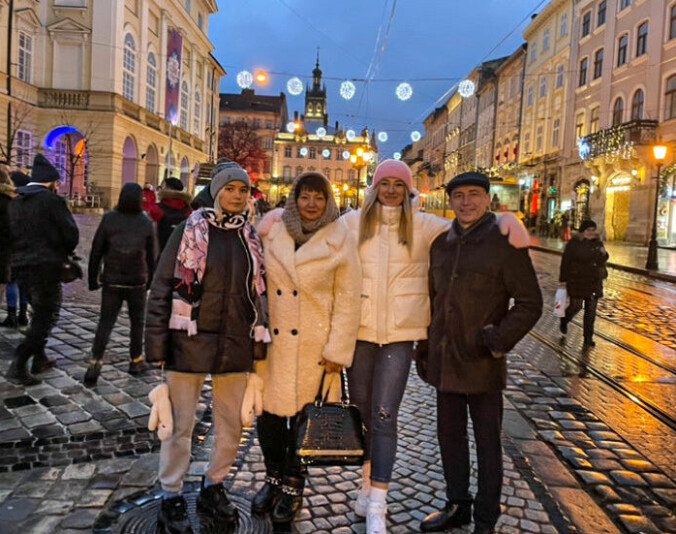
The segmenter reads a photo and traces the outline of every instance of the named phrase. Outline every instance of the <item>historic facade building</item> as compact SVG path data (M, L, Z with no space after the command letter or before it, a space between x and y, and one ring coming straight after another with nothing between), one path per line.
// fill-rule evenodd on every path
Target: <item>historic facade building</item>
M190 188L199 164L213 160L216 156L218 95L219 79L226 73L212 55L213 47L207 36L209 16L218 10L214 0L179 1L135 0L96 2L81 0L56 0L48 2L0 0L0 27L9 29L11 47L0 46L0 159L6 159L14 166L27 166L37 152L44 152L62 173L61 192L78 200L83 198L110 207L124 182L157 183L168 174L179 176Z
M340 207L361 205L368 174L377 161L377 145L374 137L366 127L357 131L342 126L336 121L333 125L329 124L328 100L325 86L322 83L322 72L317 57L312 79L312 85L306 87L304 113L294 112L292 120L277 133L274 140L272 174L268 184L264 181L259 182L259 187L267 193L272 202L276 202L289 193L290 185L295 177L306 171L316 170L327 176L333 185L336 200Z

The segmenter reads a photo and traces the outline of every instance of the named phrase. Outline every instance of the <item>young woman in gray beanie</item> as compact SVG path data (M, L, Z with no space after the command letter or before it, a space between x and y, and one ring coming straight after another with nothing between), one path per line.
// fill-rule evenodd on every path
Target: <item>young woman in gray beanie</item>
M214 201L213 208L200 208L175 229L162 253L150 291L146 323L146 357L149 362L164 362L172 407L173 434L161 444L159 478L164 493L158 519L158 532L191 532L185 502L180 493L184 476L189 466L192 433L199 396L207 374L211 374L215 440L197 504L197 511L204 529L209 532L216 525L220 528L237 523L237 509L230 503L222 482L235 459L242 428L240 413L249 373L256 357L264 357L263 343L268 342L265 271L261 240L248 219L250 183L247 173L238 167L216 168L210 186L210 193Z

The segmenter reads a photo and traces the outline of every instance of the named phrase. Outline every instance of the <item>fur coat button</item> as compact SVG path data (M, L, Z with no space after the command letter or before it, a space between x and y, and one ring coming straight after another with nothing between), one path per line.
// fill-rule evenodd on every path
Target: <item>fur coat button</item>
M280 334L279 333L279 330L276 328L273 329L273 334L276 335Z
M280 295L281 297L282 293L281 289L277 289L278 290L276 292L279 297Z
M291 332L292 335L296 336L298 334L298 330L296 329L292 329Z

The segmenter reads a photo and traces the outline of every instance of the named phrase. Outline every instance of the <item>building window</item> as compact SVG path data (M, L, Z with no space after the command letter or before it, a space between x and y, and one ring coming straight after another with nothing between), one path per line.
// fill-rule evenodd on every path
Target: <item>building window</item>
M335 181L337 181L338 182L343 180L343 170L341 169L336 169L335 172Z
M597 10L597 27L601 26L606 23L607 2L606 0L602 0L599 4Z
M578 139L584 136L584 113L579 113L576 118L576 138Z
M302 174L303 172L303 168L302 166L298 166L297 168L296 166L296 177Z
M544 30L543 35L542 50L543 52L549 50L550 46L550 30L549 28Z
M580 61L579 70L579 75L578 86L581 87L587 84L587 80L588 62L588 58L584 58Z
M181 95L180 99L181 103L180 120L180 127L187 131L188 125L189 99L189 90L187 82L184 80L181 86Z
M631 120L642 120L644 113L644 93L642 89L638 89L634 94L632 101Z
M627 60L628 42L628 35L626 34L621 36L618 40L617 67L621 66L626 64Z
M591 11L587 11L583 16L582 18L581 35L582 38L585 37L590 34L591 30Z
M284 157L289 158L293 157L292 156L292 150L291 146L285 146L284 149Z
M646 21L639 25L637 32L636 55L637 57L646 54L647 50L648 26L648 22Z
M253 121L253 129L260 129L261 125L260 119L258 118L254 118Z
M543 125L538 125L537 129L536 130L536 134L535 149L536 153L542 152L543 148L543 132L544 130Z
M670 40L676 38L676 5L675 5L670 8L670 23L669 38Z
M524 136L524 148L525 156L530 156L531 152L531 136L530 132L527 132Z
M28 83L32 83L32 63L33 41L31 36L23 32L19 32L18 63L18 78Z
M323 171L323 173L330 182L331 176L331 172L329 168L324 168Z
M594 69L593 78L596 79L600 78L602 75L603 65L604 53L604 49L602 48L597 50L594 56Z
M314 147L310 147L309 150L309 159L316 159L316 148Z
M624 106L624 102L622 97L618 97L615 101L613 105L612 126L617 126L623 123Z
M676 74L667 80L665 97L666 105L666 109L665 120L676 118Z
M155 55L149 52L147 62L147 70L146 81L147 85L146 90L146 108L150 111L154 113L156 108L156 91L157 71L157 67Z
M535 42L533 42L531 47L530 50L530 63L532 63L536 61L537 57L537 46Z
M296 157L299 158L303 158L303 156L301 152L302 148L301 147L297 147Z
M527 105L529 106L533 105L534 99L534 91L533 86L529 86L527 90Z
M270 130L273 129L273 121L271 120L266 120L266 129Z
M18 167L31 165L32 159L32 137L31 133L25 130L17 130L16 132L14 145L16 156L15 163Z
M598 132L599 128L599 107L595 107L595 108L591 110L590 117L590 133L592 134Z
M559 118L555 119L553 123L552 138L552 146L553 148L557 148L559 147L560 139L560 126L561 122Z
M545 76L540 77L539 93L539 97L542 98L546 96L547 92L547 81Z
M632 2L632 0L620 0L619 5L619 11L621 11L630 6Z
M129 100L134 100L135 90L136 51L135 42L131 34L127 34L124 41L123 64L123 96Z
M559 64L556 69L556 88L560 88L563 87L564 83L564 66L563 64Z
M199 29L203 31L204 28L202 27L204 26L203 17L202 13L198 13L197 20L197 24Z
M292 177L292 171L290 166L284 166L283 169L283 177L289 179Z
M200 92L196 90L195 92L194 101L193 127L194 134L200 134L201 112L201 96Z
M192 1L190 0L185 0L185 9L188 14L192 13L191 12L192 6Z
M563 37L567 35L568 15L567 13L564 13L561 18L560 24L560 28L559 37Z

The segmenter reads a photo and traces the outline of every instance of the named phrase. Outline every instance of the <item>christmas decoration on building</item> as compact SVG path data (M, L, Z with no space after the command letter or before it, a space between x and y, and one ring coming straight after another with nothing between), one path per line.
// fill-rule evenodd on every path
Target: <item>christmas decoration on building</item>
M288 133L293 133L296 129L296 123L293 121L289 121L286 126L286 129Z
M240 88L245 89L250 88L253 84L253 77L252 73L246 70L238 72L236 79L237 83Z
M352 81L346 80L341 83L339 92L341 97L346 100L351 100L354 96L356 92L356 86Z
M294 96L300 95L303 91L304 87L301 79L297 77L293 77L287 81L287 89L290 94Z
M472 80L466 79L459 83L458 88L458 93L464 98L469 98L474 95L476 89L475 84Z
M394 152L393 155L393 159L398 160L400 160L402 156L400 152Z
M402 101L407 101L412 97L413 93L413 89L411 85L406 82L401 82L396 88L395 93L398 99Z
M348 160L350 157L350 152L346 150L342 152L342 157L344 160Z
M316 135L321 138L322 137L326 136L327 132L327 130L323 127L319 127L316 131Z
M300 150L300 154L302 157L306 157L308 155L308 151L309 152L307 147L302 147Z
M413 142L416 142L420 140L421 138L422 137L420 132L416 130L416 131L411 132L410 137Z
M355 139L356 135L356 134L353 129L348 129L350 130L347 130L345 135L348 141L352 141Z
M322 155L325 159L329 159L331 155L331 151L329 149L325 149L322 151Z
M379 141L383 143L387 142L388 138L388 136L387 132L383 131L379 132L377 137Z

